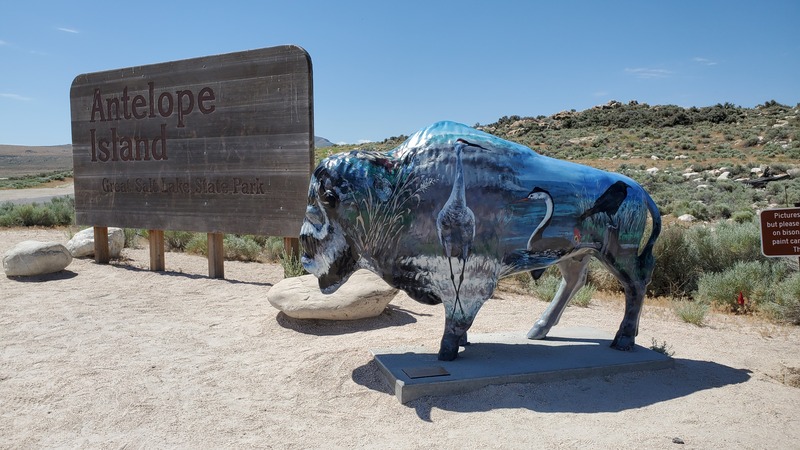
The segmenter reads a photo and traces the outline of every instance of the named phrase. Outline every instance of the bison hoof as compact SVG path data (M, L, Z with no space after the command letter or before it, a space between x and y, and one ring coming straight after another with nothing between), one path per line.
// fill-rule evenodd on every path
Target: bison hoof
M536 323L527 334L527 338L533 340L539 340L544 339L547 335L549 329Z
M445 335L442 339L438 356L438 360L445 361L451 361L455 360L458 355L459 347L460 337L453 335Z
M442 349L441 348L438 354L438 360L443 361L451 361L455 360L458 354L457 350L453 351L449 349L448 350Z
M621 336L617 335L611 344L611 347L617 350L624 351L633 351L635 346L635 340L633 337L625 336Z

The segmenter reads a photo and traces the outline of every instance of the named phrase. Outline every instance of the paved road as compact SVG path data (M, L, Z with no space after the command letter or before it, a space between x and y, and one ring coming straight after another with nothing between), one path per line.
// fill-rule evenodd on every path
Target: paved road
M65 196L74 195L74 186L71 182L70 184L53 188L12 189L4 190L0 190L0 204L8 202L16 204L43 203L49 202L52 198Z

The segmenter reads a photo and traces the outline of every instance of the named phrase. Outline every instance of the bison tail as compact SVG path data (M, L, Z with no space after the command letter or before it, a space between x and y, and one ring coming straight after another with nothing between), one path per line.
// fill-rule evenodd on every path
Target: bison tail
M659 237L662 227L660 211L655 203L648 193L644 192L645 200L652 219L652 229L647 242L640 253L639 258L639 263L641 268L648 272L647 277L647 282L649 283L652 270L655 265L655 259L653 255L653 248L658 237Z

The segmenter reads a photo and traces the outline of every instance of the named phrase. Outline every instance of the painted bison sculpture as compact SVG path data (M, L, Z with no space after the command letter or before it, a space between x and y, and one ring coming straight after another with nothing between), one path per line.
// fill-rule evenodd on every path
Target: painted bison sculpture
M659 209L641 186L622 175L539 155L529 148L456 123L442 121L419 131L396 148L385 153L358 151L330 156L319 164L311 177L306 215L300 233L303 267L318 278L321 291L333 292L358 268L368 269L421 303L445 305L445 327L438 355L439 360L455 360L461 345L467 345L466 334L482 305L492 296L500 278L527 271L536 279L549 265L556 265L564 277L554 298L526 336L531 339L543 339L558 320L573 295L585 284L590 257L597 257L620 282L625 292L625 314L611 346L622 351L633 349L646 288L654 266L653 247L661 228Z

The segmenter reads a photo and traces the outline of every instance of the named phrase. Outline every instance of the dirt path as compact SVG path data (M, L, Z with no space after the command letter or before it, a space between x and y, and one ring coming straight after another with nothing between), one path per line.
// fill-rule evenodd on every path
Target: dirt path
M426 397L401 405L388 390L370 357L370 347L425 346L435 353L443 324L442 307L421 305L400 294L380 317L350 323L291 320L272 308L264 297L269 288L283 277L279 265L226 262L226 280L207 279L207 261L201 257L167 253L165 274L149 272L148 249L124 250L125 260L103 266L86 259L75 260L63 273L30 279L0 278L0 448L81 447L276 448L633 448L730 449L796 448L800 439L800 389L781 382L791 369L800 367L800 328L779 326L748 317L711 315L705 328L681 323L668 308L646 306L638 342L648 347L654 338L671 346L676 362L674 369L538 384L508 384L448 397ZM515 294L501 293L479 313L473 332L526 332L546 303ZM611 300L595 300L589 308L568 308L561 324L614 331L622 315L621 305ZM0 254L24 239L67 241L65 232L54 230L0 230ZM677 437L686 445L672 444Z

